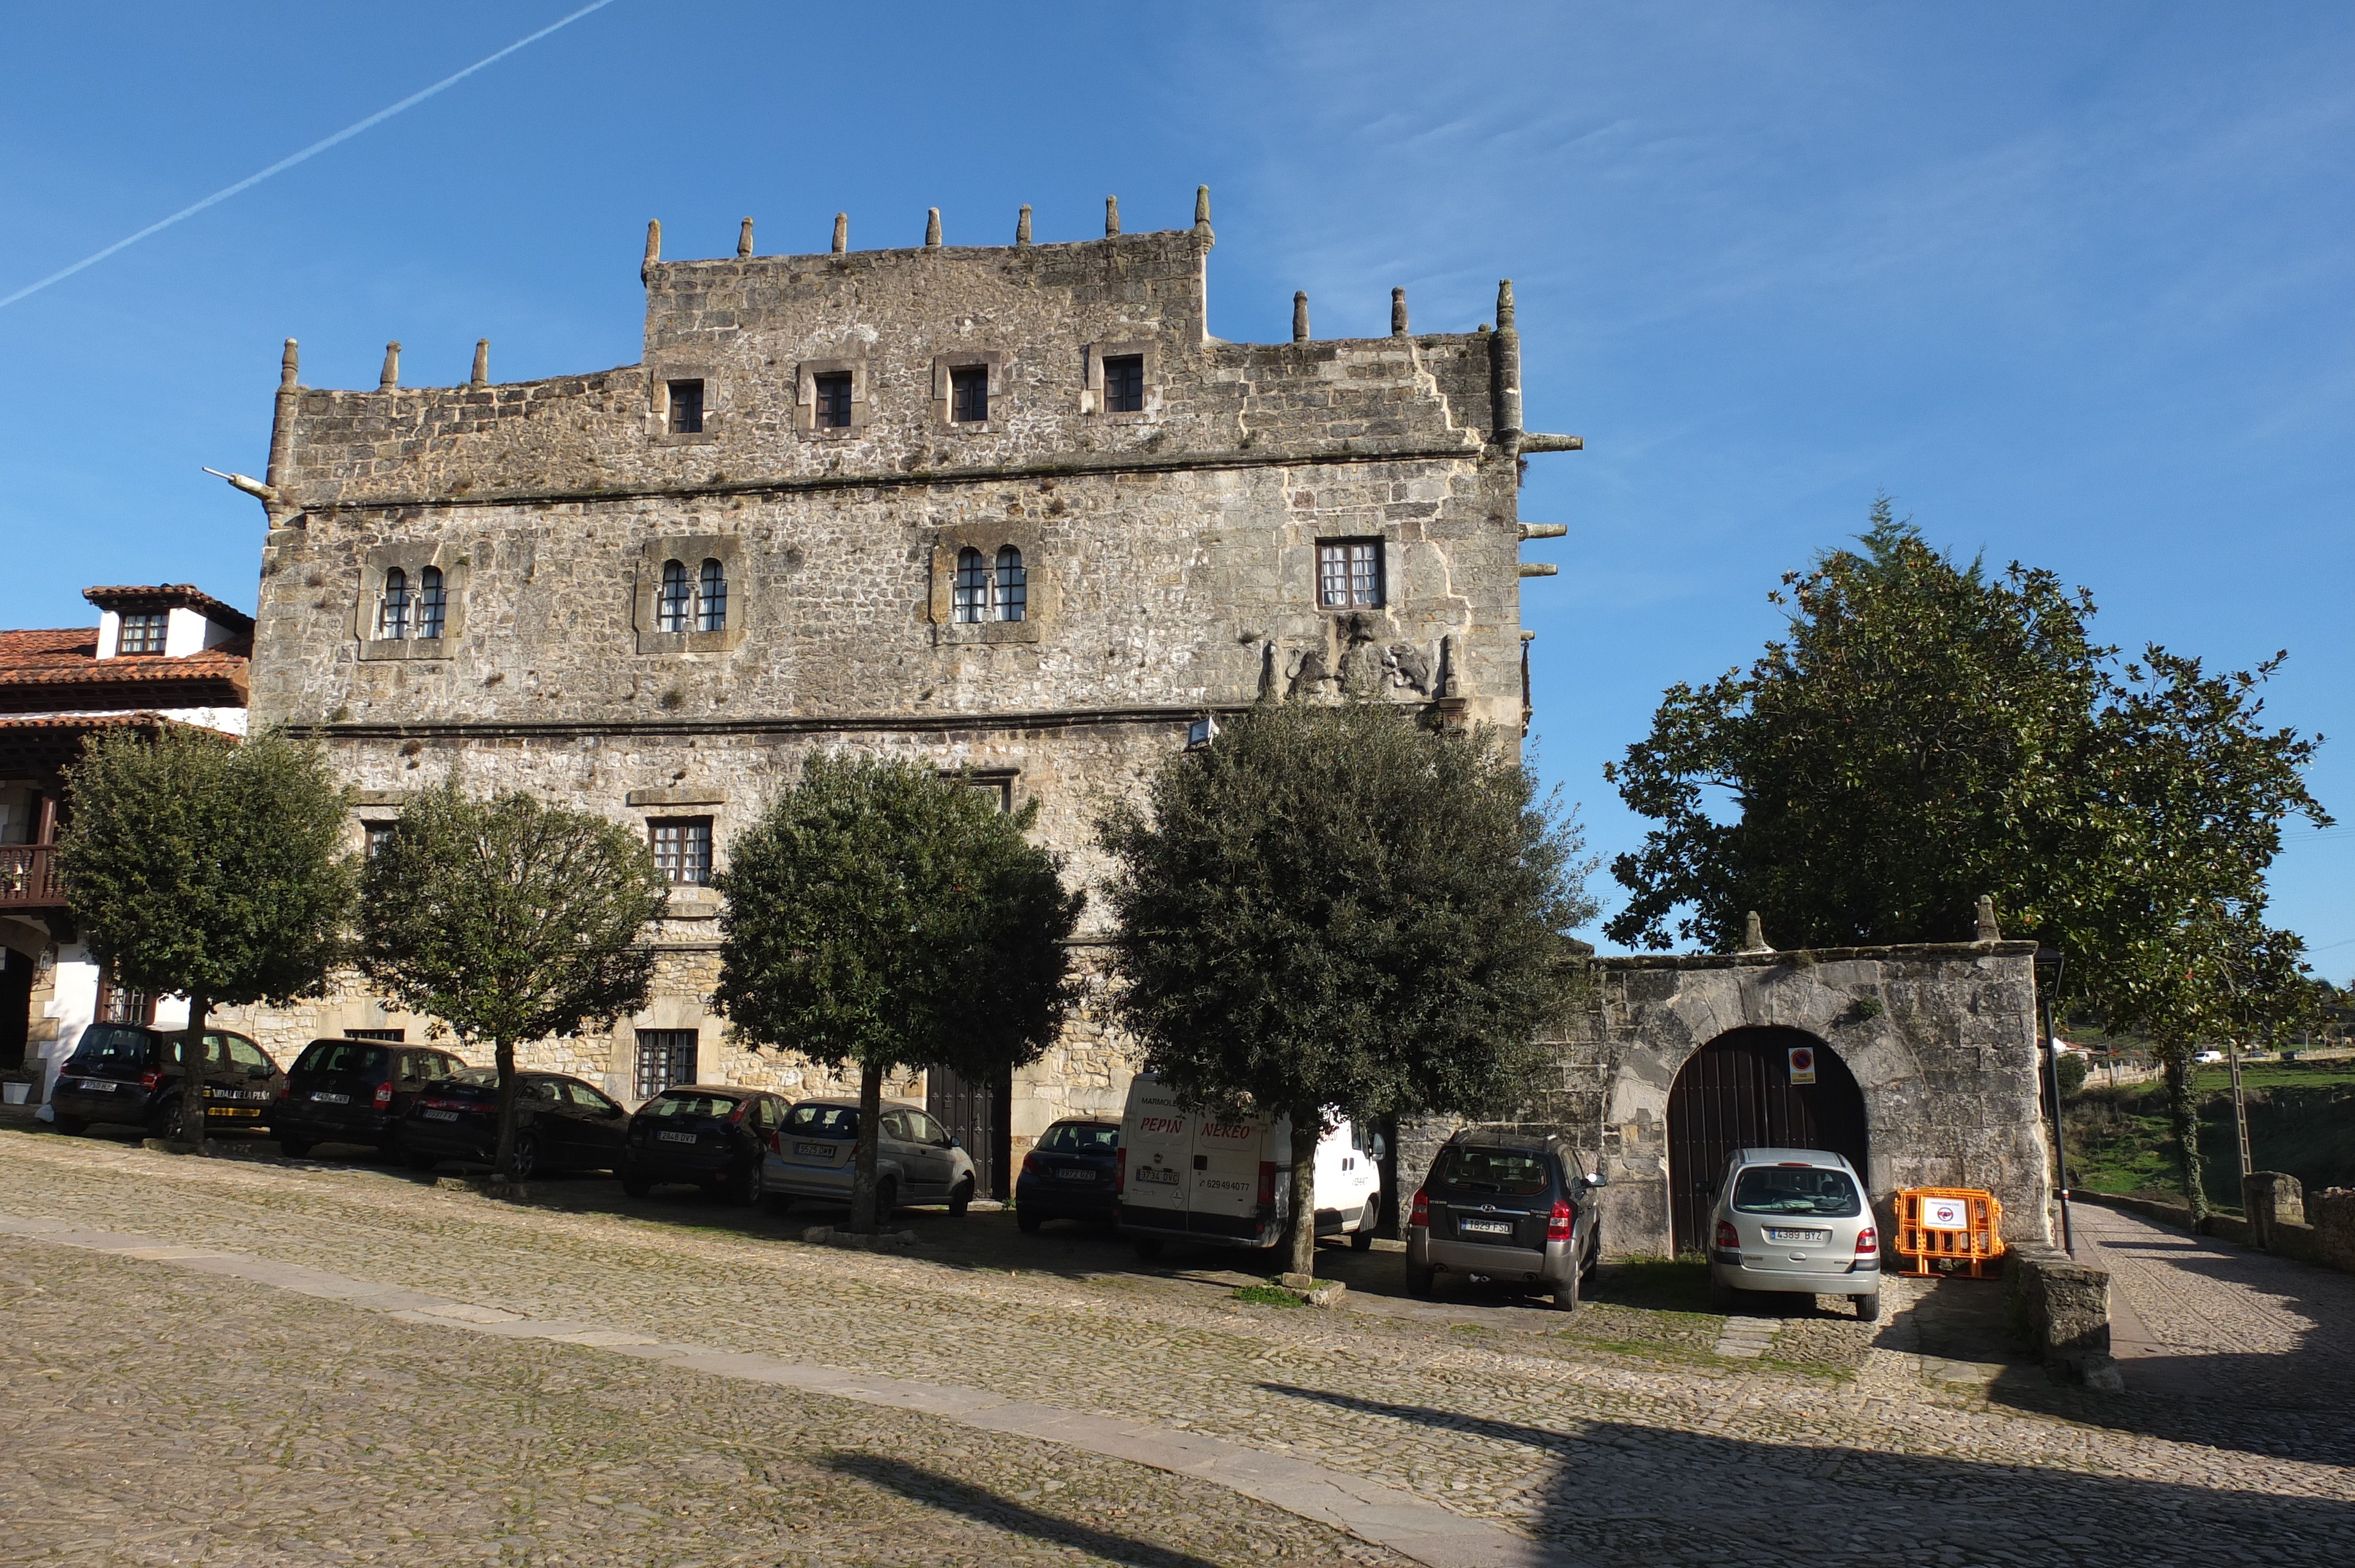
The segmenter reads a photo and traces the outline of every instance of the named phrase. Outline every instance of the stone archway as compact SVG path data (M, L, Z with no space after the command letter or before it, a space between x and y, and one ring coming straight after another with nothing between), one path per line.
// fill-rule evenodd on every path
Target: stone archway
M1773 1025L1740 1027L1718 1035L1683 1063L1673 1083L1667 1106L1668 1185L1674 1247L1680 1253L1704 1250L1708 1215L1726 1161L1733 1149L1747 1147L1814 1148L1845 1155L1861 1176L1870 1171L1868 1122L1864 1095L1849 1068L1821 1038L1805 1030ZM1803 1068L1812 1065L1812 1083Z

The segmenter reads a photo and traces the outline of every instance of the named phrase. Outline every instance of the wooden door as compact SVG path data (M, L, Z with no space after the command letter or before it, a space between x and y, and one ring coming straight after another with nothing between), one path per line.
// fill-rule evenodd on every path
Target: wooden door
M994 1081L966 1079L946 1066L933 1066L927 1071L926 1109L959 1142L974 1161L977 1196L1004 1200L1007 1195L1009 1152L1010 1072L998 1074Z
M1675 1245L1679 1253L1706 1250L1708 1218L1726 1161L1738 1147L1768 1147L1818 1150L1845 1155L1862 1176L1867 1169L1867 1132L1861 1094L1851 1074L1827 1045L1811 1034L1785 1028L1744 1028L1720 1036L1689 1060L1674 1080L1668 1110L1670 1197ZM1791 1083L1790 1052L1803 1047L1812 1051L1817 1080L1811 1085Z

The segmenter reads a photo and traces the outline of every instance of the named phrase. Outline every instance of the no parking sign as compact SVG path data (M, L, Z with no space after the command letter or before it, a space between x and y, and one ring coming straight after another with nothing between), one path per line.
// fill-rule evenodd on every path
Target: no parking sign
M1816 1084L1816 1065L1812 1047L1800 1046L1788 1048L1789 1082L1795 1086L1807 1086Z

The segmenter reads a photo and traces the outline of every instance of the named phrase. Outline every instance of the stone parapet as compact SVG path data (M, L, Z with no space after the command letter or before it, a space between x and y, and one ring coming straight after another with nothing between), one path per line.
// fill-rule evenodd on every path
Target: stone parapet
M2004 1277L2006 1292L2023 1334L2053 1374L2105 1392L2117 1392L2124 1386L2111 1351L2108 1271L2075 1260L2057 1249L2039 1244L2020 1244L2007 1250Z

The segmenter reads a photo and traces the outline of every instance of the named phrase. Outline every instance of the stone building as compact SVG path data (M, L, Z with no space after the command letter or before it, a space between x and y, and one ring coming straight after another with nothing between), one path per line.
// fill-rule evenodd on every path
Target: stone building
M1033 245L1026 209L1011 246L944 246L935 216L922 247L852 252L839 218L830 254L755 255L749 219L735 257L666 261L649 228L644 355L634 366L521 384L491 383L482 345L468 386L402 388L395 344L376 389L306 388L289 342L265 481L238 480L268 512L252 683L255 716L322 736L361 794L354 837L456 767L475 788L520 788L640 827L674 880L654 1001L607 1036L542 1044L530 1055L631 1098L685 1075L809 1090L820 1083L805 1064L741 1049L710 1010L718 907L704 885L739 833L816 747L919 758L1040 811L1039 835L1088 881L1092 819L1188 740L1189 726L1256 701L1372 697L1518 736L1529 715L1520 588L1524 536L1516 500L1521 459L1579 442L1523 432L1511 288L1475 332L1413 334L1399 291L1389 337L1316 340L1299 296L1291 343L1230 344L1207 331L1208 192L1190 229L1124 235L1111 204L1103 239ZM928 1086L997 1167L1060 1113L1115 1109L1131 1069L1119 1047L1083 1015L1042 1061L1003 1085ZM425 1029L357 991L249 1022L273 1046L322 1032Z
M42 1077L32 1097L40 1099L88 1022L112 1020L185 1024L185 1000L145 996L114 986L81 942L53 863L53 847L67 810L63 773L93 736L125 727L147 735L176 725L243 735L251 619L188 584L91 588L83 595L99 612L96 627L0 630L0 1070L36 1065Z

